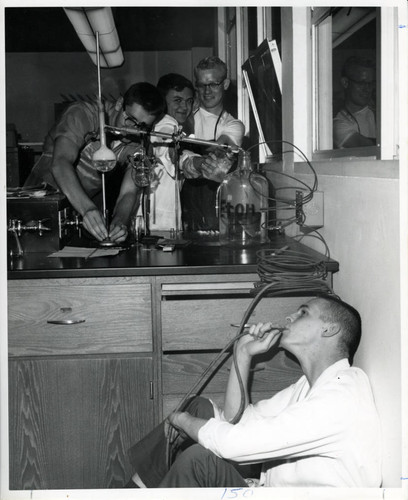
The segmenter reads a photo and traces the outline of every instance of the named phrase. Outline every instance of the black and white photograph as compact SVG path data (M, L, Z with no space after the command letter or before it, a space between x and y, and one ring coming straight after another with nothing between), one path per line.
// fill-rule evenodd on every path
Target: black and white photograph
M0 235L1 302L0 499L10 500L43 499L262 500L408 500L408 202L408 71L408 4L406 0L365 0L333 4L303 0L259 2L151 2L107 0L81 2L0 0L1 121L0 125L2 208Z

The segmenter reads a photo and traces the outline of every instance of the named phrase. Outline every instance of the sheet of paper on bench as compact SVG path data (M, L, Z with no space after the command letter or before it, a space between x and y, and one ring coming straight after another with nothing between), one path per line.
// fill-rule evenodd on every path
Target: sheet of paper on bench
M56 257L61 258L66 257L83 258L87 259L88 258L102 257L109 256L113 256L118 254L120 250L117 248L91 248L79 247L67 246L62 249L47 256L50 257Z

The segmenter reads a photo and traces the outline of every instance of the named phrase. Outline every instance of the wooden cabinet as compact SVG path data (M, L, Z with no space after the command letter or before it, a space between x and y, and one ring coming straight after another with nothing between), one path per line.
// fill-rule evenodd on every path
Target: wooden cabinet
M123 486L132 474L127 456L128 448L152 429L155 417L154 382L152 295L150 280L139 278L92 278L88 279L10 280L8 292L9 332L9 405L10 489L109 488Z
M107 358L98 357L78 358L11 359L9 363L9 397L10 489L113 488L122 487L128 480L132 473L127 455L129 446L141 438L150 429L153 418L153 403L150 386L153 374L151 357L121 357Z
M10 489L115 488L123 486L132 474L127 455L128 448L145 435L164 417L168 415L191 389L218 354L237 334L237 328L253 299L253 283L259 279L255 274L214 274L210 275L177 275L142 277L109 277L9 280L8 287ZM299 378L301 371L296 361L281 351L267 354L252 367L251 396L253 401L268 397ZM300 297L263 298L252 313L249 322L272 321L282 325L286 316L307 299ZM231 354L227 352L219 361L218 367L195 388L218 403L222 402L231 363Z

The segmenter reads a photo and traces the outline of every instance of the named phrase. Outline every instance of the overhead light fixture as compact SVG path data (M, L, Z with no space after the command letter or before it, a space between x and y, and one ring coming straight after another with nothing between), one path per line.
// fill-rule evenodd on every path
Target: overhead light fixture
M98 65L98 61L96 33L99 33L100 66L104 68L110 68L122 65L124 58L115 24L111 7L85 7L81 8L71 7L66 7L64 10L80 39L95 65Z

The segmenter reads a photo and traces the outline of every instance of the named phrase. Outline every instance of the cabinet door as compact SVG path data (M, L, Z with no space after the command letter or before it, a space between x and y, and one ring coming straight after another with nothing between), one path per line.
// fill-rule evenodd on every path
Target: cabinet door
M153 419L153 401L151 393L152 369L152 359L147 357L120 357L120 358L10 360L9 365L9 387L10 489L116 488L125 485L132 473L127 456L128 448L152 429Z

